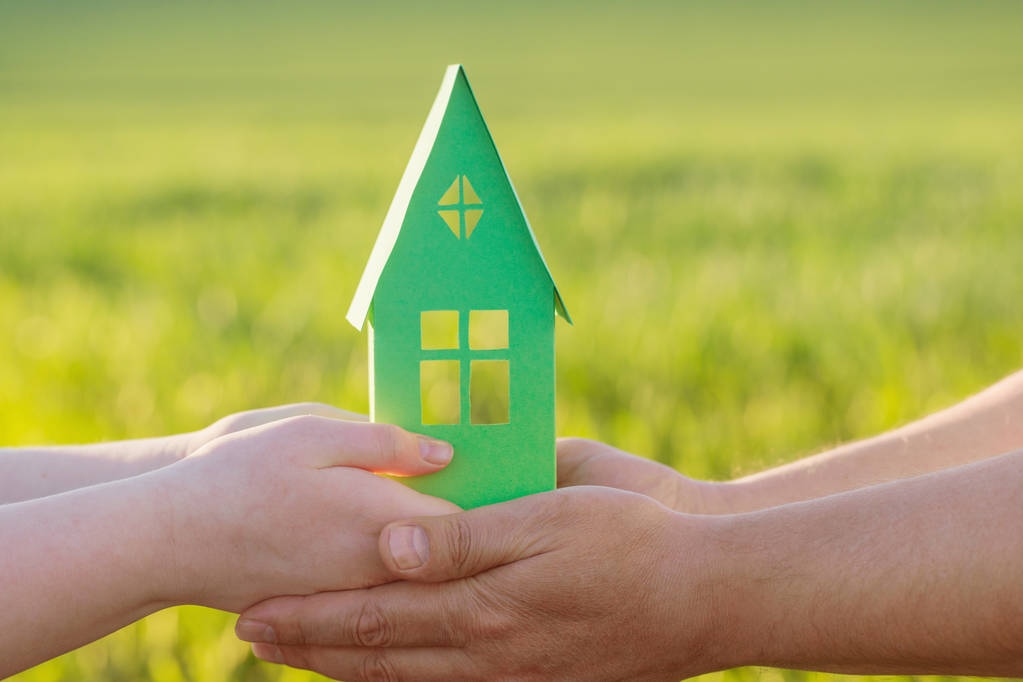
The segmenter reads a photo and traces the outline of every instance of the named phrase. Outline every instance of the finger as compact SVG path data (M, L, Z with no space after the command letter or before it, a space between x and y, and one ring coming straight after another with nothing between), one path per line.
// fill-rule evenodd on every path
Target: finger
M366 510L365 516L379 520L371 532L370 541L375 540L385 523L396 518L445 515L460 512L461 508L449 501L422 493L390 477L380 476L370 472L352 467L332 467L320 470L320 474L331 479L336 490L336 500L344 500L349 508ZM373 564L379 565L378 555Z
M611 487L651 496L665 504L673 504L679 473L666 465L629 453L600 442L576 438L559 439L557 446L558 468L558 487L591 486Z
M560 438L557 443L557 471L558 487L565 487L591 485L622 488L632 490L628 483L636 477L636 466L642 466L649 475L673 475L677 473L667 467L601 442L579 438Z
M393 583L370 589L322 593L301 597L280 597L261 602L242 613L236 624L236 636L245 641L311 647L396 647L465 646L475 636L495 625L502 616L489 613L486 625L482 616L473 609L468 586L458 583L431 585L408 583Z
M255 656L263 660L318 672L335 679L356 682L384 680L390 681L441 682L479 680L484 679L466 651L456 648L388 649L300 647L265 644L254 644L252 649Z
M297 444L303 464L317 468L340 466L356 467L379 473L409 476L433 473L447 465L453 454L453 447L448 443L406 431L394 425L351 422L316 416L304 415L286 419L267 426L279 430L278 436L288 442L288 447L293 449Z
M608 452L617 452L614 448L598 441L579 438L559 438L557 442L557 484L558 488L580 485L587 485L594 484L594 466L602 458L606 457ZM596 478L603 478L598 470Z
M385 565L397 578L426 582L438 582L471 576L501 565L530 557L543 552L555 545L555 534L551 523L570 508L562 491L552 491L445 516L425 517L388 524L380 534L379 551Z

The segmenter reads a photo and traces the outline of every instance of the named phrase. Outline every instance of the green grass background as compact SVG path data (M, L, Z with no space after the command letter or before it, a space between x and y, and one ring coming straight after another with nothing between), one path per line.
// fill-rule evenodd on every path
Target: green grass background
M1023 365L1023 7L1015 2L760 3L556 2L379 4L339 2L20 3L0 0L0 372L0 441L8 445L124 438L196 429L233 410L300 400L319 400L366 410L366 341L343 321L349 300L447 63L462 61L577 326L558 325L558 432L593 437L669 463L693 477L728 478L889 428L956 401ZM15 678L18 682L61 680L310 680L314 676L257 663L231 634L232 617L193 607L168 611ZM829 676L746 668L710 677L723 680L824 679Z

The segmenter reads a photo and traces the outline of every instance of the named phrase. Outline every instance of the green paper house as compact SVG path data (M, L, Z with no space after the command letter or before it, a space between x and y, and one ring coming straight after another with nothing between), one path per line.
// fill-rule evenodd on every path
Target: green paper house
M402 480L416 489L470 508L556 488L554 314L571 322L460 64L449 67L389 210L346 317L359 330L369 321L371 421L391 423L453 443L454 461L440 473Z

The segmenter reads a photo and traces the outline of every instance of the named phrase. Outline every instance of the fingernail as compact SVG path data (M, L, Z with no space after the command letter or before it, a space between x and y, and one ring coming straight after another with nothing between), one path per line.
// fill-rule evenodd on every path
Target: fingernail
M256 642L277 643L276 634L272 627L262 622L246 618L238 619L235 629L236 636L243 641L250 642Z
M429 556L429 542L424 530L418 526L395 526L389 530L388 547L395 563L400 570L408 570L417 568L425 564Z
M453 448L451 444L446 442L422 436L419 436L419 442L420 450L422 459L430 464L439 465L447 464L452 459L453 453Z
M280 650L277 646L272 644L257 643L252 645L253 654L258 658L262 660L274 663L283 663L283 656Z

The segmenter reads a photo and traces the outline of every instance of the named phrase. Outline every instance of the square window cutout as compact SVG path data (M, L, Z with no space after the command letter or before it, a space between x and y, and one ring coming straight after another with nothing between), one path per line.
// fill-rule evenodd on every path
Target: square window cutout
M460 363L456 360L429 360L420 362L420 384L422 425L454 424L460 423Z
M475 350L482 350L505 349L509 347L509 316L507 310L472 310L469 314L469 348Z
M420 315L421 319L421 348L425 350L432 350L455 349L459 348L459 315L458 311L437 310L439 311L422 311Z
M470 370L470 411L472 424L506 424L510 422L509 407L510 397L509 360L472 360Z

